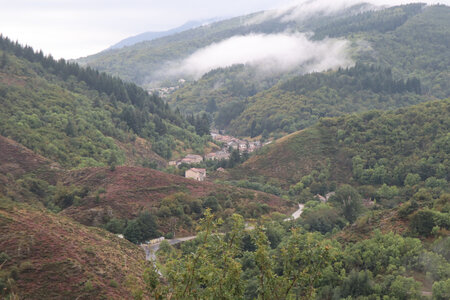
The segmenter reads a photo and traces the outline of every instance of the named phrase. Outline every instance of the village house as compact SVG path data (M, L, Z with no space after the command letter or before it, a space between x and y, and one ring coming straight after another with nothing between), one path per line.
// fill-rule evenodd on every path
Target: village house
M180 163L184 163L189 164L199 163L203 161L203 160L202 156L193 154L188 154L187 156L182 159L181 159Z
M239 149L241 152L246 151L248 147L246 146L248 146L247 142L240 142L239 145Z
M230 155L226 150L222 150L220 151L209 153L205 156L205 160L224 160L229 159Z
M206 154L205 159L206 160L214 160L218 159L216 158L216 154L217 153L214 152Z
M202 168L191 168L185 172L185 177L194 179L198 181L204 181L204 180L206 177L206 169Z
M228 143L228 146L236 150L237 149L239 148L239 143L235 141L232 141Z

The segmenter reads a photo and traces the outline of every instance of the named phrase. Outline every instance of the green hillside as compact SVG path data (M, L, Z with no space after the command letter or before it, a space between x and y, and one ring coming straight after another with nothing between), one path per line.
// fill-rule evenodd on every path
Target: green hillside
M121 49L104 51L94 55L76 60L81 64L86 64L97 69L120 77L126 80L131 81L143 86L151 85L152 81L162 81L166 79L164 72L156 72L162 71L168 62L173 61L177 61L187 57L194 52L199 49L214 43L236 35L243 35L256 32L273 33L278 32L282 32L293 24L287 23L280 23L277 19L273 20L269 20L260 24L251 24L247 22L258 14L244 16L218 22L154 40L139 43L129 47L125 47Z
M315 32L314 39L320 40L328 36L351 40L351 56L356 63L375 67L376 71L368 69L334 74L329 72L307 75L284 74L270 77L263 77L250 67L239 66L211 71L200 79L184 86L172 95L170 103L184 111L191 112L208 111L209 102L214 101L218 109L212 111L217 126L238 135L259 135L266 129L269 133L277 131L289 133L309 126L324 116L335 116L345 112L353 112L371 109L389 109L426 101L431 97L444 98L450 96L449 78L450 74L447 50L449 46L450 10L449 6L424 6L420 4L412 4L349 16L330 18L323 18L307 27L297 26L298 30L309 30ZM368 84L355 86L355 76L371 77L366 80L376 81L383 76L382 80L407 81L416 78L421 82L421 96L409 94L407 90L392 90L368 88ZM341 81L337 85L338 79L332 84L332 78L340 76ZM342 75L349 76L348 81ZM316 80L312 87L309 85Z
M323 117L332 117L344 114L375 109L390 109L419 103L430 99L428 95L423 95L421 82L416 78L411 78L407 80L395 80L390 69L357 64L356 66L348 69L343 69L333 72L314 73L295 77L285 81L266 91L257 94L246 101L247 105L241 114L229 123L229 131L237 135L254 137L263 133L282 132L290 133L311 126Z
M115 165L123 163L165 165L164 158L170 158L172 151L181 151L192 148L202 151L204 141L194 133L192 128L179 113L172 112L159 97L148 95L143 89L114 77L61 60L57 61L34 51L29 47L24 47L1 36L0 43L1 58L0 73L0 134L16 140L39 154L58 162L63 166L74 168L90 166ZM136 151L127 151L134 146Z
M323 118L317 125L281 138L250 159L232 173L235 178L248 178L262 176L267 180L271 178L278 179L285 187L302 181L304 177L311 176L309 184L314 186L314 193L327 193L338 183L349 183L359 185L386 185L404 186L406 178L412 176L420 182L433 181L443 182L446 186L450 170L448 141L450 100L434 101L390 112L372 111L360 114L347 115L337 118Z

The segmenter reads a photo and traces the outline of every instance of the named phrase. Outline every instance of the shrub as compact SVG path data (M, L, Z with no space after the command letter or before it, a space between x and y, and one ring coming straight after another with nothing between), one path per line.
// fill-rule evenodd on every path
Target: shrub
M433 297L434 300L441 300L450 299L450 278L442 281L436 282L435 282L432 287Z
M119 286L117 282L115 280L111 279L109 283L109 286L115 288L117 288Z
M3 264L5 261L10 260L10 256L5 252L1 252L0 255L0 264Z

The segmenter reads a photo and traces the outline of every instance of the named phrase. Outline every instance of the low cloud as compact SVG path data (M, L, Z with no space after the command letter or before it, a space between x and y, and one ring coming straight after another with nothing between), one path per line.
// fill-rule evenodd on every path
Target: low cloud
M360 7L361 11L373 10L373 9L411 3L418 2L429 4L445 3L449 1L440 1L424 0L420 1L404 0L336 0L332 1L328 0L295 0L282 7L273 10L269 10L255 16L255 17L247 22L251 24L260 23L266 20L274 18L281 18L282 21L289 22L287 21L301 20L317 14L320 15L332 15L341 11L352 7L359 4L367 4Z
M351 64L351 60L347 57L348 41L337 39L327 39L320 41L311 41L306 34L300 33L293 34L287 33L282 34L253 34L242 36L236 36L208 46L197 51L181 62L172 66L171 71L172 75L186 75L198 78L211 70L218 68L231 66L237 64L244 64L256 67L264 72L283 72L292 70L301 67L304 72L321 71Z

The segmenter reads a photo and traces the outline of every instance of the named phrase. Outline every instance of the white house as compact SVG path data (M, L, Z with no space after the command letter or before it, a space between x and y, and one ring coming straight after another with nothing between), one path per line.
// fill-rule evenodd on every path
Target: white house
M191 168L185 172L185 177L194 179L198 181L204 181L204 180L206 177L206 169L202 168Z

